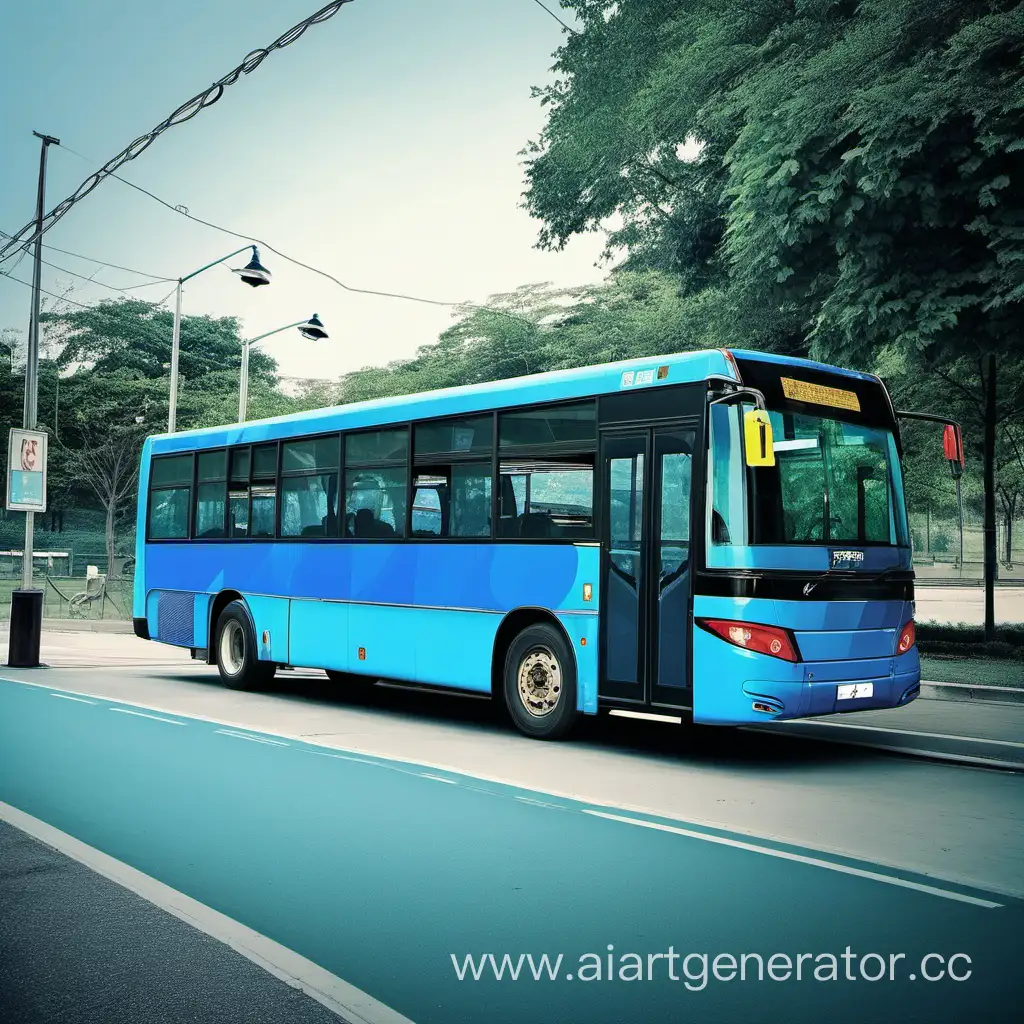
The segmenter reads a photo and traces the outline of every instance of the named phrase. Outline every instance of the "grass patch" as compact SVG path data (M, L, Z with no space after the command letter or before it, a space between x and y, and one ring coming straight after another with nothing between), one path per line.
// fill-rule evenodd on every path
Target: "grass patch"
M962 683L980 685L1024 687L1024 661L1000 659L948 657L922 653L921 658L921 678L926 681Z

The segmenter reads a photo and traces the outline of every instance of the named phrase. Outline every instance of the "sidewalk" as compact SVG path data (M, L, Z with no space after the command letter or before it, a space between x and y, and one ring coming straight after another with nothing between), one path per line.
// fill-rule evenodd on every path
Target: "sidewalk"
M223 1024L228 1021L249 1024L338 1024L342 1019L310 997L268 973L226 945L6 823L0 822L0 966L0 1019L6 1024L37 1024L46 1020L73 1024Z

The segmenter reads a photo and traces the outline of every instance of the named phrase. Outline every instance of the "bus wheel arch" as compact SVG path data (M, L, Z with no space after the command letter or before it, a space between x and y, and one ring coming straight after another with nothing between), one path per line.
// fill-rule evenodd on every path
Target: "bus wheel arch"
M526 607L516 609L506 615L496 634L492 658L491 694L502 705L518 729L532 738L556 739L568 732L578 717L577 700L578 667L574 647L562 623L545 609ZM554 687L544 707L534 704L533 712L527 708L523 693L523 673L532 667ZM514 655L515 665L509 662Z
M210 605L210 610L208 618L207 645L207 664L216 664L216 634L219 617L225 608L234 601L239 601L244 603L244 599L239 592L232 590L223 590L216 595Z

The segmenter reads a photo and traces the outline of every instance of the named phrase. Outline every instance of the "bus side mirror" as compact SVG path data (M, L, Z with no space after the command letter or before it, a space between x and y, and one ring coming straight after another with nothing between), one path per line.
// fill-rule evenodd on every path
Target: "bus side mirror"
M775 466L773 435L770 420L766 410L756 409L744 413L744 441L746 465L752 467Z
M945 457L950 467L953 479L959 479L962 475L964 467L964 458L961 428L954 424L948 424L944 427L943 438L943 448Z

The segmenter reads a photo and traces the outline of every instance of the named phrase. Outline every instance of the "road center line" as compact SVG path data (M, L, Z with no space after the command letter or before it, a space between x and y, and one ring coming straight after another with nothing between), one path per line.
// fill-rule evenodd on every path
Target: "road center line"
M89 700L82 698L59 693L51 692L50 696L59 698L83 703L91 705L97 705L96 701Z
M834 871L910 889L986 908L1000 908L1002 904L950 890L852 866L758 845L656 822L622 816L590 809L583 809L583 813L606 819L692 838Z
M216 729L215 733L231 737L250 741L267 745L273 745L281 747L289 747L289 743L284 742L238 732L232 730Z
M64 854L233 949L267 972L308 995L345 1020L358 1024L414 1024L411 1020L308 959L267 937L146 874L84 843L46 823L0 800L0 819Z
M132 710L121 708L109 708L110 711L144 718L178 726L186 726L185 722L178 721L171 719Z

